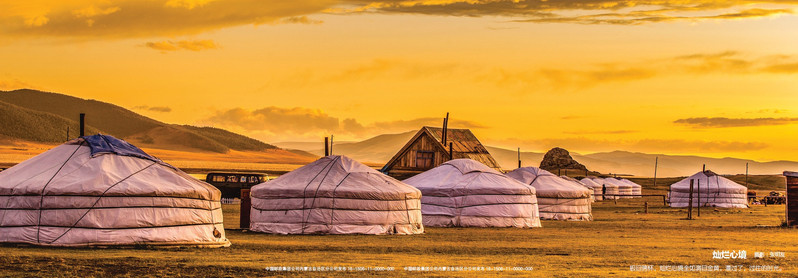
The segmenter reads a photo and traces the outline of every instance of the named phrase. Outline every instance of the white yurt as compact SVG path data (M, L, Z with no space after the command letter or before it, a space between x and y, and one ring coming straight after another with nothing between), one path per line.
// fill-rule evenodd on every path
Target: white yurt
M595 201L594 189L581 181L575 178L564 175L561 175L560 177L571 182L583 187L589 189L590 194L590 198L592 202L596 202Z
M131 144L107 135L92 135L72 140L23 162L0 173L0 242L13 243L23 243L47 246L88 246L155 245L220 247L231 245L225 236L220 200L221 194L215 187L198 180L146 153Z
M592 179L588 177L586 177L580 180L580 181L593 191L593 197L595 201L601 201L604 199L602 195L603 194L602 189L602 185L596 182Z
M619 191L619 186L616 184L611 182L607 182L605 178L593 177L590 178L596 183L602 186L602 194L604 194L603 199L606 200L611 200L618 199Z
M693 201L693 207L703 206L710 207L733 208L748 208L747 199L747 189L746 187L724 177L718 175L711 171L702 171L671 185L669 191L670 207L689 207L690 180L694 180Z
M421 192L413 187L379 172L350 158L343 156L327 156L272 180L252 187L250 194L252 202L250 230L260 232L282 234L419 234L424 232L421 210Z
M609 177L604 179L605 184L613 184L617 186L618 188L618 198L621 199L625 199L632 198L634 197L630 196L634 194L634 190L633 186L627 183L623 182L619 179L611 177Z
M470 159L455 159L444 163L439 166L404 180L404 182L417 188L422 192L421 203L424 226L449 227L518 227L523 228L540 227L538 207L534 188L508 177L481 163Z
M619 179L620 182L625 183L631 186L632 188L632 194L635 195L642 195L642 186L627 179ZM632 198L643 198L640 196L632 196Z
M563 179L545 170L535 167L518 168L506 174L508 176L536 188L536 194L541 219L566 220L581 220L588 221L592 220L591 207L590 190Z

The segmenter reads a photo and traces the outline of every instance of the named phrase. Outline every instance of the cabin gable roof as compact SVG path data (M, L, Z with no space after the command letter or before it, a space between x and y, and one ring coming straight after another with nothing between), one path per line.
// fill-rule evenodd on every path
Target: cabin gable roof
M463 158L467 158L475 160L487 165L489 168L500 169L499 165L484 146L469 129L453 129L449 128L447 131L447 146L450 141L452 145L452 159ZM412 145L423 136L429 136L434 143L435 148L444 153L449 153L448 147L441 142L442 138L443 128L424 126L413 136L385 165L381 171L385 172L391 169L409 150Z
M406 154L409 150L412 145L419 140L422 136L426 136L430 137L435 144L434 145L438 150L443 152L448 153L448 151L443 145L440 141L440 138L436 139L426 128L422 128L387 162L381 170L383 172L387 171L394 166L400 158Z

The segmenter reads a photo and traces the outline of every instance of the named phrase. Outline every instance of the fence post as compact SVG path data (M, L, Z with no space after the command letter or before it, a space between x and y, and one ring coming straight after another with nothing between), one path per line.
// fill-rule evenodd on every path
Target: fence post
M250 229L251 200L250 195L250 189L241 189L240 215L240 219L239 220L241 229Z
M697 203L697 216L700 217L701 215L701 192L700 179L695 181L697 181L697 184L698 198Z
M688 216L688 220L692 220L692 214L693 196L693 192L694 186L693 184L694 182L691 178L690 182L689 195L688 210L687 214Z

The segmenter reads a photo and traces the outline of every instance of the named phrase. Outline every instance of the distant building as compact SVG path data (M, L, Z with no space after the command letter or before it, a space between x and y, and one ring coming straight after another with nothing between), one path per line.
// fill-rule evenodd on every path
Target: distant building
M469 129L447 129L445 139L443 137L443 128L425 126L421 128L417 134L388 161L380 171L398 179L404 179L438 166L451 159L468 158L482 163L491 168L501 171L500 167L496 161ZM448 149L451 142L452 154Z

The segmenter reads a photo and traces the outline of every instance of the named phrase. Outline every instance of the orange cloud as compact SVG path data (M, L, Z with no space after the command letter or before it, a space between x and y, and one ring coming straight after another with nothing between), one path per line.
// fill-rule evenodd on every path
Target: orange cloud
M34 3L20 1L0 4L0 10L4 11L0 16L0 34L22 37L67 37L90 38L120 38L191 35L234 26L285 23L317 23L305 16L318 13L338 3L334 0L302 0L292 1L270 0L159 0L145 1L131 0L109 1L56 1L30 0Z
M5 90L7 91L19 89L38 89L38 87L23 81L16 79L12 79L8 80L0 80L0 90Z
M166 7L179 7L189 9L194 9L194 8L203 6L214 0L168 0L165 4Z
M472 1L471 0L431 1L418 0L420 1L383 1L375 2L347 11L354 12L369 11L387 13L411 13L433 15L464 16L476 17L493 16L514 17L516 22L597 24L615 24L626 25L689 20L710 20L756 18L792 13L791 8L797 1L779 1L775 0L765 1L669 1L653 0L631 1L603 0L560 0L556 1L522 0ZM757 4L769 6L782 5L778 8L750 8Z
M485 1L463 0L417 0L413 1L397 0L378 1L356 0L299 0L293 1L271 0L161 0L140 1L136 0L103 1L93 0L58 1L47 0L30 0L0 2L0 35L36 37L120 38L191 35L224 28L247 25L293 23L314 24L322 22L310 19L308 15L323 13L344 14L375 13L389 13L480 17L485 16L500 16L523 22L569 23L586 24L638 24L687 20L724 20L766 17L793 13L792 9L798 2L773 0L706 1L690 0L686 1L666 0L621 1L599 0L565 0L551 1L529 0L499 0Z
M467 77L475 82L501 87L534 88L546 87L557 90L567 90L575 88L588 88L610 83L634 82L663 76L684 75L734 74L787 74L798 73L798 57L786 55L761 56L757 57L734 51L726 51L715 53L697 53L672 57L657 58L631 62L625 61L597 64L588 64L577 67L562 67L516 68L490 67L479 64L391 59L380 58L341 67L332 74L321 74L311 68L302 69L267 86L301 87L335 83L348 83L383 80L426 80L437 81L450 79L455 80Z
M569 131L563 132L564 134L577 135L603 135L624 134L636 133L640 131L634 130L579 130L575 131Z
M138 110L140 110L156 112L160 112L165 113L170 112L173 110L169 107L163 106L153 106L155 107L147 106L136 106L131 109Z
M323 23L323 21L310 19L306 16L294 16L296 17L291 17L283 19L280 21L281 23L296 24L319 24Z
M144 46L152 49L157 50L164 52L169 51L185 50L198 51L205 50L218 49L218 45L214 41L210 40L184 40L180 41L172 41L150 42L145 43Z
M673 122L679 124L686 125L698 128L715 128L738 127L767 126L784 125L798 123L798 118L789 118L785 117L781 118L737 118L715 117L700 117L694 118L679 119Z
M338 130L340 125L338 118L329 115L321 110L298 107L292 108L284 108L271 106L252 111L241 108L236 108L218 112L213 116L207 119L206 122L220 125L221 126L232 126L254 131L287 132L301 134L318 131L329 132L333 132Z
M304 136L320 134L334 134L359 136L411 131L416 130L422 126L442 126L442 117L429 117L401 120L376 122L365 125L352 118L341 118L330 115L321 110L300 107L284 108L271 106L255 110L249 110L241 108L236 108L217 112L212 116L200 122L199 125L216 126L230 128L234 130L245 130L249 134L287 134ZM449 126L453 128L470 128L474 129L487 127L474 121L459 119L451 119Z
M766 17L793 13L792 9L752 9L729 13L719 13L714 15L704 16L678 16L668 15L667 13L692 11L701 10L687 7L683 9L666 9L650 11L641 11L626 13L607 13L593 14L578 16L560 16L552 14L529 19L513 20L517 22L550 23L600 24L627 25L637 25L649 23L680 21L718 20L725 19L742 19ZM714 9L708 8L704 11L711 11Z
M652 69L641 66L634 66L630 67L624 66L604 66L593 70L576 70L544 69L540 70L536 76L544 76L552 87L574 86L583 87L592 86L599 83L622 81L630 81L646 79L653 77L657 74L656 69Z
M782 64L776 64L766 67L764 70L768 72L775 73L788 73L786 74L798 73L798 63L786 63Z

